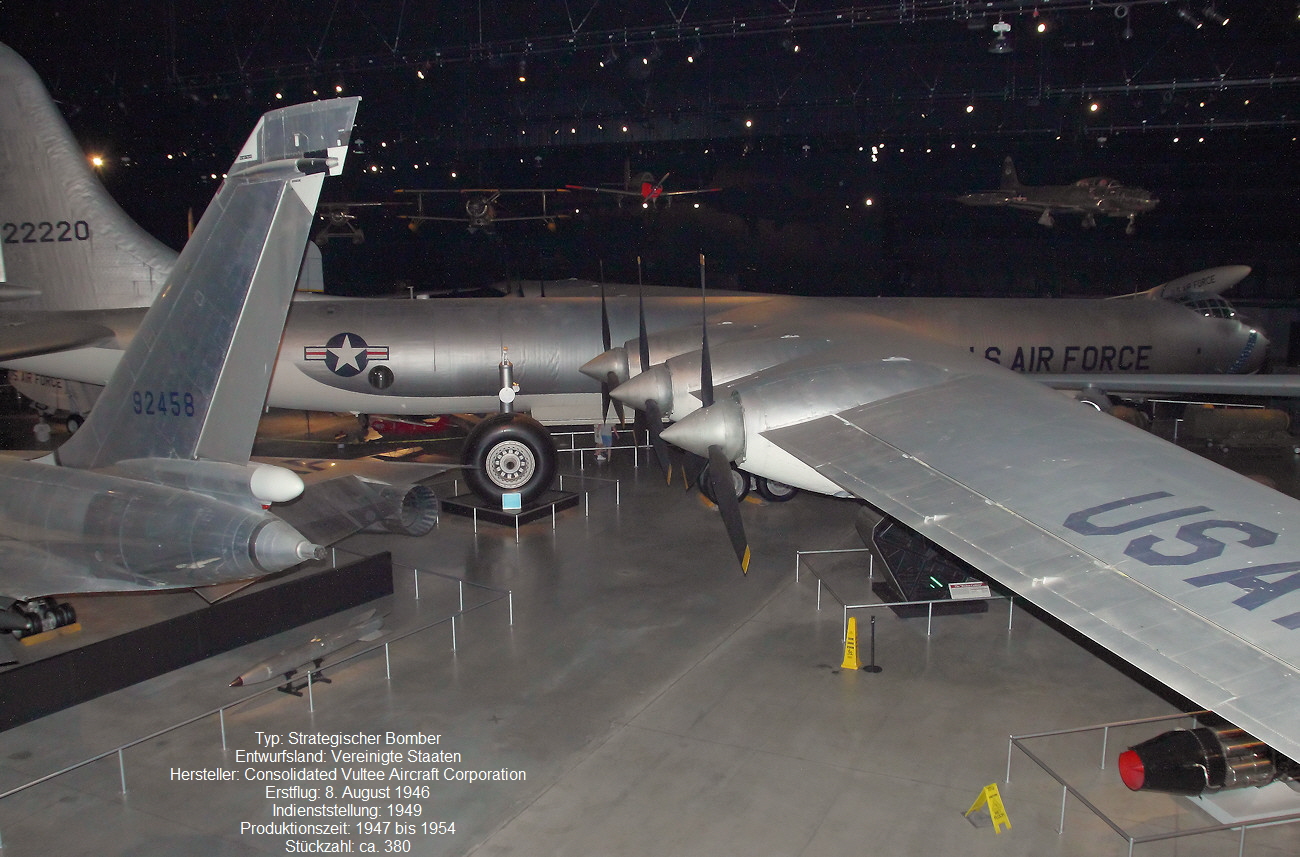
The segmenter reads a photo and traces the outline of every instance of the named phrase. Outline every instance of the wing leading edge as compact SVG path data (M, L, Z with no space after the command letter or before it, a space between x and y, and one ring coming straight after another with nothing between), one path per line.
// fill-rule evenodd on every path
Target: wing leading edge
M818 419L762 432L763 436L846 490L906 524L1199 705L1214 710L1293 759L1300 751L1300 685L1294 681L1300 658L1300 503L1156 438L1010 375L1005 378L982 374L966 375Z

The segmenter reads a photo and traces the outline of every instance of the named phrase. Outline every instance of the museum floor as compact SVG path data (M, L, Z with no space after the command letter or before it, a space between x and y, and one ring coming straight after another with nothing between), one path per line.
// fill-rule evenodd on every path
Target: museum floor
M273 691L124 751L89 766L0 800L0 853L7 855L238 855L324 852L323 846L423 855L886 855L1124 855L1129 844L1071 797L1062 812L1062 789L1017 750L1008 768L1008 736L1172 713L1173 705L1022 607L992 600L988 612L936 618L900 618L888 610L859 611L861 658L869 662L868 615L875 615L877 673L842 669L841 607L814 571L852 601L862 590L862 554L812 555L796 580L796 552L858 547L850 503L806 495L778 505L746 504L743 513L756 557L747 578L736 567L715 511L621 451L609 465L566 463L565 489L590 491L577 507L513 530L449 515L425 538L361 536L344 543L348 553L393 552L397 593L386 605L388 631L400 633L465 610L453 625L445 621L326 672L333 683L313 685L310 701ZM242 648L0 734L0 792L259 691L226 686L237 674L331 621ZM1104 771L1099 734L1040 739L1033 749L1126 830L1138 836L1215 823L1184 799L1128 793L1113 772L1115 752L1167 726L1112 730ZM338 747L345 752L400 751L402 762L251 763L249 753L323 749L320 745L290 745L292 733L320 734L332 741L373 734L379 745ZM1238 832L1138 845L1133 854L1189 856L1237 854ZM1250 830L1246 855L1300 854L1300 826ZM989 784L997 784L1012 827L995 832L986 810L962 817ZM377 814L378 827L362 829L356 817L285 816L282 807L327 806ZM288 768L333 771L332 781L267 781L252 778ZM1294 476L1293 456L1246 461L1284 483ZM283 833L285 824L347 824L346 833ZM173 772L233 772L234 781L178 780ZM437 744L385 744L387 734L437 736ZM453 779L457 770L485 778L478 782ZM88 623L109 609L81 611ZM356 780L359 768L384 780Z

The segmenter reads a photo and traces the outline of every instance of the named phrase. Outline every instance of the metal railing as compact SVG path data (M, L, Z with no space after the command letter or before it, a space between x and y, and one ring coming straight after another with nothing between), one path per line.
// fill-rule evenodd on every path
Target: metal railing
M1245 857L1247 830L1268 826L1300 822L1300 812L1277 814L1262 818L1142 835L1131 833L1109 816L1049 764L1025 746L1025 741L1100 731L1102 738L1100 770L1104 770L1111 729L1190 719L1194 723L1196 717L1210 712L1198 711L1121 721L1067 729L1009 736L1005 782L1010 784L1013 750L1018 749L1061 786L1061 801L1057 834L1064 834L1067 805L1071 796L1128 843L1128 856L1132 857L1135 847L1139 845L1219 832L1238 831L1238 857Z
M513 626L513 595L511 590L503 590L433 571L420 571L417 567L396 565L412 570L415 582L415 599L419 599L419 575L424 574L458 582L459 591L459 609L450 615L391 636L383 641L331 662L327 668L332 671L345 664L383 648L385 663L385 680L392 680L390 649L391 645L446 623L450 623L452 652L458 651L455 623L456 619L503 600L507 602L509 626ZM121 794L127 793L125 751L206 719L216 717L219 723L222 752L228 751L225 718L226 712L272 693L280 692L282 686L278 684L242 697L232 702L204 712L127 742L0 793L0 801L115 755L118 759ZM465 609L464 588L468 585L495 593L495 597ZM313 691L314 677L324 671L325 667L308 669L305 673L308 707L309 712L315 712Z

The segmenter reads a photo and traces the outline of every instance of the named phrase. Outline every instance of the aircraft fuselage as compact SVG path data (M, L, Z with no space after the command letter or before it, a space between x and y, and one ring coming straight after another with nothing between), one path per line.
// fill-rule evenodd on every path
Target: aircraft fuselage
M602 351L600 299L589 297L525 298L428 300L350 299L298 302L291 309L268 399L270 406L299 409L404 414L496 411L502 348L506 347L520 391L516 406L549 423L583 423L601 419L600 385L577 370ZM731 322L738 337L750 323L786 327L786 336L833 337L843 342L865 335L875 321L885 319L921 341L960 348L979 358L1024 373L1232 373L1258 370L1265 352L1263 336L1237 319L1208 317L1166 300L1130 301L946 298L821 298L711 294L707 310L711 322ZM86 313L118 334L109 345L11 361L8 367L95 384L107 379L143 310ZM648 297L645 301L648 328L652 332L699 326L699 296ZM611 296L606 302L614 344L637 336L637 299Z

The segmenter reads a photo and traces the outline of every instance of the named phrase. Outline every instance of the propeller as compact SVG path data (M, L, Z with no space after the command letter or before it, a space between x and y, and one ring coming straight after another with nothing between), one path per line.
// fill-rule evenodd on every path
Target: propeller
M611 399L610 391L620 383L617 374L612 370L607 372L605 379L601 384L602 404L602 422L607 421L609 409L612 402L621 427L626 425L625 413L623 403ZM611 348L611 331L606 302L605 286L602 281L600 290L601 304L601 327L603 351L608 352Z
M751 554L740 513L739 502L734 485L731 464L719 445L711 443L708 447L708 476L713 495L742 571L747 574ZM715 404L708 334L707 312L705 290L705 256L701 253L699 257L702 314L701 385L701 398L705 408ZM695 482L699 482L700 474L696 473Z
M664 473L668 484L671 484L673 468L669 456L668 447L661 437L663 414L658 402L652 399L647 399L643 411L647 426L647 432L657 462ZM643 293L639 289L638 296L638 343L640 366L642 373L650 366L650 356L645 314Z

